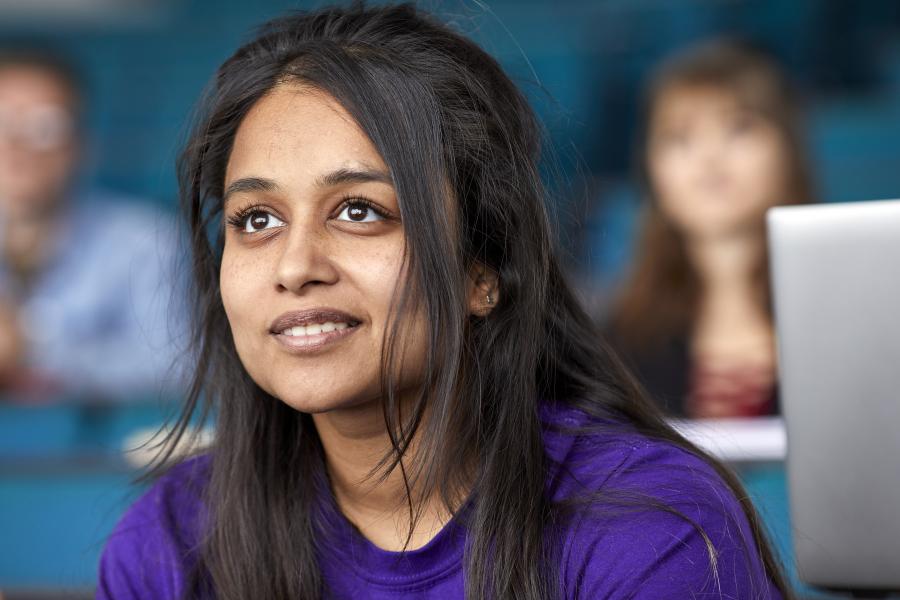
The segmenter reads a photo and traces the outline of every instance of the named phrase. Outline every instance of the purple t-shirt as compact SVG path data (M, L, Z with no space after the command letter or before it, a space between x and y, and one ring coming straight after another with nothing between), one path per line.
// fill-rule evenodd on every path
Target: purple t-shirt
M765 574L747 520L733 493L705 462L671 444L630 433L572 435L555 426L579 427L586 422L583 413L561 408L545 408L544 449L553 463L546 487L554 502L584 495L586 490L614 490L620 494L647 494L683 514L703 529L717 551L717 571L712 570L706 542L696 528L682 517L657 509L623 510L612 516L602 510L581 512L579 517L568 520L561 537L559 574L565 599L625 598L636 599L683 598L782 598ZM202 489L209 476L209 457L198 457L174 467L127 511L108 541L100 565L97 599L179 599L184 588L189 556L195 554L201 535ZM459 518L450 521L425 547L401 554L380 549L366 539L339 514L328 523L333 542L318 559L330 595L336 598L407 599L452 599L464 597L464 549L467 531Z

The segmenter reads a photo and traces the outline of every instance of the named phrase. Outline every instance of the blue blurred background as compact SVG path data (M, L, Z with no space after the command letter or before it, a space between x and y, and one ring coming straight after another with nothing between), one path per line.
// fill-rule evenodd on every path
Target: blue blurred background
M640 85L651 68L672 51L713 35L736 34L748 37L775 53L803 94L820 198L827 201L883 198L897 195L900 123L900 4L891 0L852 1L848 0L597 0L449 2L434 0L421 3L470 35L496 56L528 93L545 122L561 176L558 185L562 242L571 252L570 261L584 276L604 279L628 259L629 203L635 201L630 181ZM8 0L0 5L0 42L46 43L68 55L83 71L88 88L88 130L93 133L86 180L173 208L177 192L173 166L193 107L215 68L264 20L284 12L324 4L265 0L252 3L161 0L84 0L80 2Z
M818 197L826 202L900 197L900 3L895 0L676 0L596 0L449 2L432 1L420 3L477 40L505 66L530 97L546 124L554 167L549 169L560 236L569 267L589 299L596 300L627 267L640 199L632 176L640 88L651 68L672 51L711 35L740 34L762 44L779 58L802 93ZM216 67L250 34L253 26L284 11L323 4L285 1L113 0L54 1L49 0L0 1L0 45L45 45L64 54L80 68L87 85L88 161L82 177L89 185L118 191L173 212L177 199L174 162L190 121L191 110ZM129 484L138 471L121 455L126 437L160 424L169 408L156 396L124 404L62 403L39 407L0 403L0 590L90 590L104 537L137 490ZM778 463L739 466L785 554L791 552L783 471Z

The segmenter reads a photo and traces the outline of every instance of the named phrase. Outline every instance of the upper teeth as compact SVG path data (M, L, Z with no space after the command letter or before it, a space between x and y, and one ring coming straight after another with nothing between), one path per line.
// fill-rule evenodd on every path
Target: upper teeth
M312 324L305 326L297 326L285 329L281 333L287 336L304 336L315 335L323 333L327 333L332 331L346 329L350 325L345 322L326 322L321 324Z

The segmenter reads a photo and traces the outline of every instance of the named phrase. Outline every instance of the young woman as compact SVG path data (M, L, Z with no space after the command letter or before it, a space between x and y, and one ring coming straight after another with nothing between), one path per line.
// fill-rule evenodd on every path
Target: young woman
M181 164L186 208L194 236L198 354L195 384L171 444L187 433L191 417L216 414L216 443L207 453L172 467L126 514L109 541L100 566L99 598L507 598L511 599L712 597L777 598L790 594L752 507L731 474L668 429L609 350L596 348L597 333L564 280L552 247L538 167L539 135L533 112L495 61L471 42L408 5L321 10L272 21L223 65Z
M613 313L613 336L651 394L674 413L691 417L732 417L765 415L776 411L776 367L765 239L765 210L774 205L812 202L812 187L804 153L797 111L788 82L771 58L744 43L724 40L704 43L676 55L662 66L649 87L642 164L647 203L633 270Z

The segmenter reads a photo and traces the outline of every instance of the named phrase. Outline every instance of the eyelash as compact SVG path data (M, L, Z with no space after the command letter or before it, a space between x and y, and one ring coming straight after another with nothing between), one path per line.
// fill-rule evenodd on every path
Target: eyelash
M395 220L394 216L378 205L368 199L356 196L346 196L341 199L341 202L335 212L339 214L346 208L353 205L360 206L364 206L373 211L381 217L387 220Z
M334 213L339 214L346 208L353 205L366 207L385 219L394 221L395 217L384 209L368 199L356 196L348 196L341 199L341 202ZM259 212L272 213L272 210L261 204L256 203L241 209L227 218L228 225L240 232L243 232L248 218L253 214Z
M254 204L241 209L227 218L227 224L241 233L246 225L247 218L253 214L259 212L272 212L261 204Z

